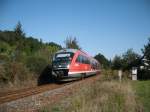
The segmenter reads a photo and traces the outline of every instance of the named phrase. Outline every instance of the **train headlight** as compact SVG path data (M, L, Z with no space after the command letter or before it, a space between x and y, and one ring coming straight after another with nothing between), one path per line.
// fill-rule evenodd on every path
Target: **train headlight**
M69 70L70 65L68 63L67 67Z

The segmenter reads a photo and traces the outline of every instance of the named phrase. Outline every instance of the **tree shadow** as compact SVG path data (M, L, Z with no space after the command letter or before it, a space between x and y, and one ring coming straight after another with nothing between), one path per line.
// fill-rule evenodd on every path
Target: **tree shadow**
M51 65L47 65L43 70L38 78L38 86L52 83L55 83L55 79L52 75L52 69Z
M138 80L150 80L150 70L138 70L138 72L137 76Z

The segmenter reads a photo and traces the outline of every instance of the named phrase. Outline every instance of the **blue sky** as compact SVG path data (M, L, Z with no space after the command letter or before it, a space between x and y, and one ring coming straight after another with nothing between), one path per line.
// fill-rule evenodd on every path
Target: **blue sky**
M39 39L41 38L44 42L48 42L53 41L64 46L64 41L67 36L75 36L78 40L83 50L87 52L92 55L99 53L99 52L103 54L109 59L113 57L117 54L121 54L125 52L128 48L133 48L136 53L141 53L141 49L147 42L150 35L150 0L0 0L0 30L12 30L15 26L18 21L22 22L23 29L27 36L31 36L35 37Z

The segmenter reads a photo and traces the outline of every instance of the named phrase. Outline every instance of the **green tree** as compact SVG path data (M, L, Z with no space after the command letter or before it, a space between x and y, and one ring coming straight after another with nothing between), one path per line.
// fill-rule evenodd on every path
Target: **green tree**
M36 73L38 76L42 71L48 64L47 60L45 58L41 57L33 56L31 56L27 58L26 61L26 65L29 70Z
M118 70L123 68L123 67L122 63L123 65L122 60L121 56L117 56L117 54L113 59L111 63L112 70L113 69Z
M148 42L144 47L144 49L142 49L142 51L144 55L144 56L148 61L147 62L150 66L150 60L149 62L150 58L150 39L149 37Z
M5 54L9 54L10 47L9 44L5 43L7 42L0 41L0 54L3 54L1 53Z
M57 44L53 42L48 42L50 43L46 43L47 46L56 47L59 49L62 49L62 46Z
M39 40L32 37L29 37L25 39L23 43L23 48L24 50L27 54L28 55L32 54L36 52L40 49L41 49L42 45L40 41Z
M76 38L77 37L67 37L65 41L66 48L80 49L82 48L80 47Z
M110 67L110 61L108 61L108 59L103 55L99 53L93 57L98 60L100 63L103 69L104 67L105 69Z
M134 66L138 66L137 63L140 59L142 57L140 55L133 51L133 49L128 49L122 56L123 62L122 60L123 64L123 69L128 70L132 68Z
M55 43L51 44L47 44L42 47L37 53L39 53L37 55L44 58L45 59L50 63L52 62L52 58L57 51L61 49L60 45L59 45Z
M25 33L23 31L21 22L19 21L16 26L15 25L14 32L15 32L17 36L25 36Z
M128 49L125 53L124 52L122 56L115 56L112 62L112 68L114 69L118 69L129 70L133 67L138 67L140 63L141 56L133 51L133 49Z
M16 44L18 40L18 38L14 32L15 31L0 31L0 41L6 42L7 43L11 45L12 47L12 45L16 45Z
M142 59L140 65L145 67L143 68L145 69L140 69L138 72L138 79L146 80L150 79L150 38L148 38L148 43L145 45L144 46L143 50L142 48L143 56L141 59Z
M16 48L14 53L15 59L15 61L20 61L22 58L22 52L24 48L25 32L24 34L22 27L22 26L20 22L19 21L14 29L14 32L16 37L18 40L16 42Z

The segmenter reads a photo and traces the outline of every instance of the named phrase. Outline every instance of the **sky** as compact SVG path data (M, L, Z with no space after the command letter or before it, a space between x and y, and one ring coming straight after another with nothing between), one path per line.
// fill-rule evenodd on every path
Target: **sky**
M120 55L128 50L126 49L132 48L137 53L141 54L141 50L148 41L148 37L150 37L150 0L0 0L0 30L13 30L18 21L20 21L23 29L27 36L32 36L39 39L41 38L44 42L54 42L59 44L65 47L64 41L68 36L76 37L82 49L88 53L93 56L99 53L105 55L108 59L112 59L116 54Z

